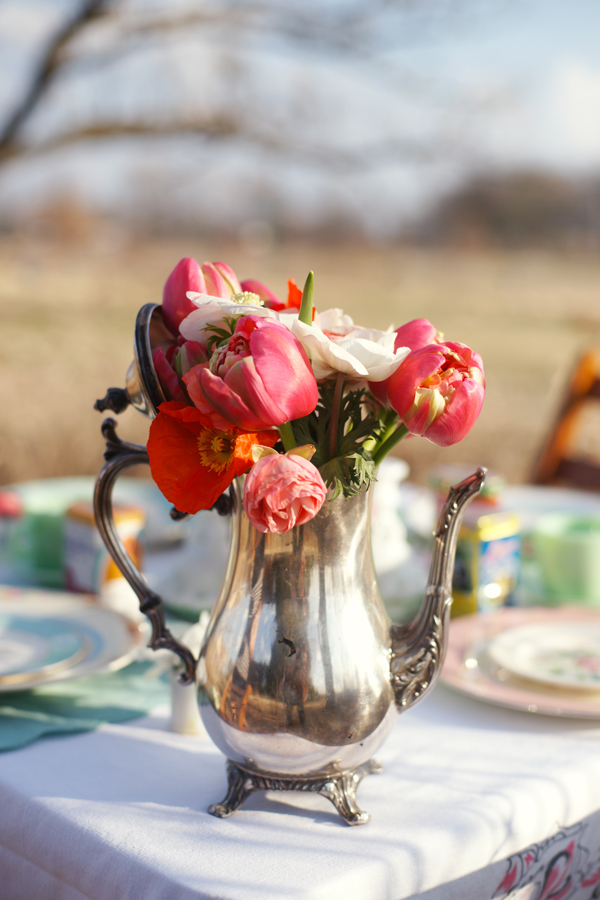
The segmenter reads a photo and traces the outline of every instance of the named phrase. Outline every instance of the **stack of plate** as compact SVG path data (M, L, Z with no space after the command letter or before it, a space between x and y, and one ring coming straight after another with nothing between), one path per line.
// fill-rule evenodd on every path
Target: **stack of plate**
M459 618L451 622L448 651L441 679L451 687L482 700L511 708L552 715L592 718L600 718L600 612L586 608L572 607L552 608L504 608L492 613Z

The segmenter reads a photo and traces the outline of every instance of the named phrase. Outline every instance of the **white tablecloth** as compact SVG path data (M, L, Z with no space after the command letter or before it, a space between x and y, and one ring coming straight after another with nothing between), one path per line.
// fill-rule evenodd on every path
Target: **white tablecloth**
M400 716L394 732L379 754L385 773L366 777L358 791L359 804L373 815L366 826L348 828L325 798L304 794L256 793L231 819L219 820L207 814L208 805L223 798L226 788L224 759L208 739L180 736L167 732L167 709L128 725L111 725L87 734L44 739L26 748L0 755L0 896L5 900L185 900L198 897L225 900L268 900L287 897L309 900L397 900L424 895L430 900L484 900L505 897L510 887L519 887L511 898L583 900L597 896L600 846L600 723L554 719L491 707L458 695L441 685L421 704Z

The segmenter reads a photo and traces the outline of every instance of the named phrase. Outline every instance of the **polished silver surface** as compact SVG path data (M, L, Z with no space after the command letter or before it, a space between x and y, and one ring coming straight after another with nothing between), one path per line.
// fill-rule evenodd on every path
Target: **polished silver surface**
M133 465L148 464L148 455L145 446L123 441L116 434L116 421L110 418L103 421L102 432L106 442L104 457L106 461L97 478L94 493L94 511L97 527L110 555L138 597L140 610L149 618L152 629L149 645L152 649L167 649L177 654L183 663L183 670L179 676L179 681L185 684L194 683L196 671L196 661L189 649L172 635L166 625L163 605L160 597L152 591L128 554L117 532L114 520L112 504L112 492L117 478L125 470Z
M366 763L389 734L397 715L390 675L390 623L378 592L371 553L369 493L364 492L347 501L341 498L326 504L312 521L285 534L262 534L251 525L242 507L241 481L237 484L230 554L223 587L213 612L199 663L199 680L204 686L201 712L207 732L227 757L249 770L261 773L303 777L342 773Z
M480 467L475 473L450 489L447 499L440 515L434 538L428 584L422 606L412 622L403 626L393 625L391 629L392 640L391 677L398 709L402 711L422 699L433 686L439 676L446 654L449 618L452 601L452 580L457 540L463 513L468 503L480 490L485 479L486 470Z
M229 759L253 772L309 777L346 772L367 762L386 738L396 719L396 705L402 711L423 697L435 682L445 654L445 634L451 599L451 576L460 517L467 502L481 487L485 471L480 470L451 491L435 534L430 579L422 609L408 627L391 627L378 591L371 554L369 492L327 503L312 521L285 534L262 534L252 527L241 505L241 478L237 484L230 554L223 586L214 610L199 663L199 677L204 686L201 712L208 734Z

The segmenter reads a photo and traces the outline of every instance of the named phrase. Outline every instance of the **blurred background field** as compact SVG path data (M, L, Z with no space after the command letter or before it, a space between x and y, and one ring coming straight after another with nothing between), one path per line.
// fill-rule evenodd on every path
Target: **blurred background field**
M3 324L0 377L4 386L0 424L0 476L3 483L35 477L93 473L100 467L103 444L99 429L103 417L91 408L108 386L122 386L132 355L133 327L137 311L145 302L160 302L165 276L181 256L192 255L199 259L225 258L242 276L258 277L283 294L288 276L301 282L310 266L315 270L317 304L322 309L340 305L358 321L382 328L417 317L429 317L449 339L457 338L478 350L484 357L488 387L484 408L476 427L463 442L445 451L421 439L404 440L397 452L410 463L413 478L422 481L433 464L452 461L490 466L514 482L526 480L540 443L560 399L560 393L579 348L600 340L600 260L596 256L532 251L494 252L284 244L256 258L238 245L181 238L176 240L128 241L117 251L69 242L45 243L5 239L0 245L0 308ZM122 436L144 441L148 423L136 412L128 411L120 416Z
M396 451L410 463L412 479L422 482L439 462L489 466L514 482L526 481L579 351L600 344L600 55L597 42L600 8L591 0L526 0L396 0L385 4L316 0L286 4L285 15L277 2L178 0L5 0L0 6L0 484L57 475L94 474L102 462L101 416L91 407L109 386L122 386L132 355L134 316L144 302L160 302L164 280L179 259L224 260L243 278L256 277L284 296L288 277L301 284L309 269L315 270L317 308L342 307L361 325L382 328L425 316L449 339L466 342L483 356L488 385L483 413L469 437L445 451L420 439L405 440ZM122 436L144 442L148 423L132 410L120 416ZM581 454L599 456L600 424L592 415L582 435Z

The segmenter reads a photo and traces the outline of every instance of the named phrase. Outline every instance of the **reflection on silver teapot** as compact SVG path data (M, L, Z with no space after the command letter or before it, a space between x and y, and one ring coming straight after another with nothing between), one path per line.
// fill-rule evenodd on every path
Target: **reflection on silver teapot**
M370 491L326 503L313 520L284 534L259 533L247 519L241 500L243 478L238 478L219 502L219 511L232 515L230 550L224 579L198 660L167 630L160 598L151 591L127 555L114 529L111 499L113 484L122 470L148 460L146 448L119 440L113 419L103 422L107 461L97 478L95 508L98 526L111 555L135 591L152 625L151 647L174 650L183 662L182 682L198 681L201 713L208 734L228 759L229 790L223 801L210 807L211 814L228 817L253 791L269 789L315 791L331 800L348 824L362 824L370 817L356 805L356 787L364 775L381 770L372 757L391 731L397 715L421 699L433 687L443 663L451 602L451 581L459 524L465 505L480 489L486 473L482 468L451 489L436 529L428 584L421 610L407 626L391 625L377 587L370 542ZM99 407L118 409L130 402L147 415L153 416L163 398L152 364L151 345L162 324L159 306L147 305L137 315L134 362L125 391L109 393Z

